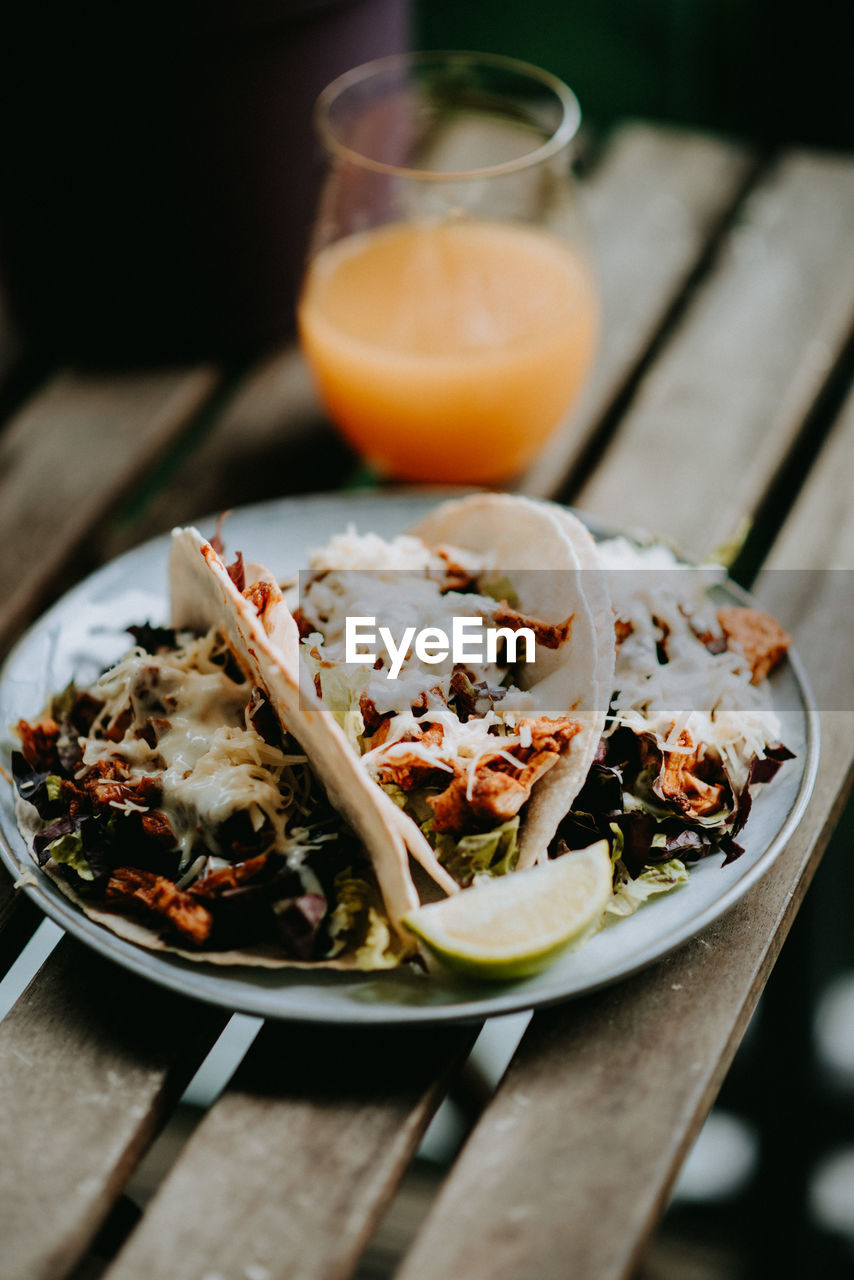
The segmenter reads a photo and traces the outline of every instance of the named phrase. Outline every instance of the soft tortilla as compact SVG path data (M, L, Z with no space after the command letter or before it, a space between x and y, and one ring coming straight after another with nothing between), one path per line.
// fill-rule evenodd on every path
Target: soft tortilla
M432 546L445 544L493 557L501 571L526 570L513 583L519 595L519 610L548 622L559 622L573 613L571 637L558 651L545 651L534 667L528 687L535 689L544 714L568 715L582 723L582 729L571 741L570 750L535 784L525 808L517 870L546 859L549 843L588 775L603 730L613 683L615 652L613 617L606 578L600 567L595 542L583 523L565 508L521 496L505 494L482 494L443 503L408 531Z
M295 621L283 601L274 579L256 566L248 566L247 582L267 581L273 592L273 602L261 618L251 603L237 590L216 550L193 528L174 530L170 568L173 626L203 629L219 626L233 651L243 660L256 681L270 693L272 702L285 727L300 743L335 809L345 818L368 852L393 929L408 950L416 950L415 938L401 925L402 918L420 904L410 873L406 847L399 831L384 818L376 790L350 750L342 730L315 693L312 683L299 685L299 635Z

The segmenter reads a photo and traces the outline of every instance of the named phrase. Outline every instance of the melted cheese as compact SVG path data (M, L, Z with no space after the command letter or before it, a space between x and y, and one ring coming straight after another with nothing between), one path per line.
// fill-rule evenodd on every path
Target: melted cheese
M218 829L235 813L246 812L256 832L268 821L272 829L271 848L286 854L291 865L298 867L314 842L305 827L292 828L294 817L304 824L311 786L305 755L288 754L266 742L252 727L248 711L252 688L248 683L233 679L222 667L223 644L214 631L201 638L181 637L178 649L154 656L136 648L100 679L92 692L106 703L84 744L83 769L102 760L121 758L128 764L131 782L145 776L155 777L163 788L160 808L169 820L186 865L199 842L219 853ZM117 743L100 736L130 706L132 721ZM158 738L154 748L136 732L150 721Z
M707 588L724 575L718 568L694 569L680 562L665 546L638 548L621 537L600 543L600 556L608 575L616 616L632 630L618 647L612 717L608 732L622 725L637 733L651 732L660 747L677 752L693 750L678 743L683 730L705 751L717 753L736 787L744 784L753 755L763 755L768 744L780 738L780 724L771 707L768 688L751 684L751 671L741 654L728 650L713 655L696 633L722 634ZM656 646L665 641L668 661L660 664Z

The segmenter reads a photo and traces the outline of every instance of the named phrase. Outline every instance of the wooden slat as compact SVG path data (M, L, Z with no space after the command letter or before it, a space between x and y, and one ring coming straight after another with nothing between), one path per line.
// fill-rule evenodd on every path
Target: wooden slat
M192 370L104 375L58 374L0 432L0 647L20 627L86 537L142 471L149 467L211 394L218 380L214 370L200 367Z
M106 1274L110 1280L147 1280L154 1275L184 1280L216 1275L217 1279L318 1280L348 1275L408 1162L445 1087L449 1073L471 1046L475 1033L472 1029L335 1030L266 1024L231 1085L201 1123L124 1249Z
M613 523L646 528L674 539L688 552L698 556L742 534L801 431L826 378L848 344L854 324L854 255L851 251L851 228L854 223L854 159L797 152L786 155L751 195L708 280L698 292L681 325L645 380L592 478L573 498L583 509ZM704 520L696 520L697 502L703 498Z
M471 1280L564 1280L611 1280L630 1276L667 1197L679 1167L717 1091L849 791L854 773L854 706L822 712L822 762L814 796L799 828L768 875L730 914L670 958L600 995L536 1015L505 1081L461 1156L397 1280L435 1280L456 1274ZM822 567L828 562L854 568L854 511L847 499L854 484L854 401L853 397L767 563L774 567ZM835 656L849 606L832 576L818 572L770 578L802 621L796 638L821 661ZM802 590L801 610L790 593Z
M616 133L603 162L584 186L584 195L592 233L603 307L602 345L594 375L582 401L517 487L536 496L553 496L564 487L584 448L628 385L704 255L710 241L735 204L755 163L744 148L695 131L638 124L623 125Z
M290 347L263 360L239 387L214 424L214 428L155 495L136 520L110 532L100 549L106 559L139 541L210 513L289 494L336 489L353 473L355 458L324 420L304 362L296 348Z
M63 940L0 1027L0 1130L3 1136L3 1157L0 1163L0 1232L3 1280L61 1280L81 1257L138 1160L225 1023L227 1014L173 995L117 969L71 940Z
M752 164L744 150L704 135L637 124L618 129L588 188L590 221L595 230L606 317L604 343L593 386L569 429L557 438L540 464L525 478L522 487L533 493L555 493L582 446L626 385L702 256L712 233L733 205ZM245 384L200 449L170 481L133 528L121 531L121 541L109 544L109 552L215 509L311 489L329 490L339 485L353 468L353 457L324 421L303 362L296 350L290 349L267 360Z

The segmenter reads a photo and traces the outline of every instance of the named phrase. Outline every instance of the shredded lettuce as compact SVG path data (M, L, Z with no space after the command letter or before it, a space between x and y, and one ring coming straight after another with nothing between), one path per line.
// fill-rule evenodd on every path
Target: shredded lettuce
M457 882L465 888L479 877L502 875L512 871L518 858L518 839L519 815L488 831L472 833L458 838L450 834L425 830L426 823L422 828L433 846L439 860Z
M393 935L377 889L365 880L354 876L349 868L336 875L334 883L337 903L329 921L329 935L333 942L328 954L331 958L346 950L354 949L356 965L362 970L371 970L396 967L403 958L401 947Z
M303 645L303 655L313 678L318 678L320 683L320 696L358 754L362 751L360 740L366 727L359 703L368 686L370 674L366 668L343 665L327 665L322 658L321 636L314 632Z
M471 833L460 837L434 830L435 815L427 797L438 793L434 788L416 788L407 792L395 783L386 783L383 788L396 804L417 823L444 867L461 887L467 887L479 876L503 875L513 870L518 858L518 833L520 820L519 815L488 831Z
M668 861L648 866L638 877L632 879L621 859L615 862L614 894L606 908L606 914L622 917L631 915L652 896L670 891L687 882L689 878L688 870L681 860L675 858Z
M478 583L478 590L481 595L488 596L498 602L505 602L510 609L518 608L519 601L517 593L510 579L506 575L490 580L483 580Z
M61 836L49 845L47 851L54 862L63 864L73 869L82 880L93 881L95 876L83 848L83 838L79 830Z

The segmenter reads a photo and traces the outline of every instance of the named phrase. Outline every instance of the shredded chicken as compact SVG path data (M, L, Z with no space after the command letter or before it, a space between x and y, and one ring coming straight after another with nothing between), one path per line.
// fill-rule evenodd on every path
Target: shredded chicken
M452 555L446 548L438 547L436 552L444 562L446 567L440 590L442 595L451 592L468 592L476 585L477 574L456 562Z
M242 594L255 609L259 617L263 620L267 611L271 606L280 602L282 598L281 592L277 585L269 580L262 579L243 589Z
M36 722L32 723L22 720L17 723L16 729L22 744L22 753L26 761L33 769L50 771L56 768L58 763L57 744L60 732L60 725L48 716Z
M531 744L528 748L517 745L504 752L489 753L479 759L472 773L467 769L456 766L453 781L438 795L427 799L435 814L434 826L437 831L459 834L473 825L495 826L515 816L529 797L534 783L556 763L580 728L577 722L567 719L540 718L520 722L530 728ZM519 761L518 767L512 764L507 755Z
M194 884L189 891L192 896L202 898L215 898L232 889L236 888L250 880L262 870L267 862L269 855L266 853L207 874Z
M573 619L573 614L561 623L553 624L526 615L509 607L506 601L502 601L496 608L493 615L495 624L500 627L508 627L513 630L528 628L533 632L537 642L547 649L558 649L570 636Z
M719 808L723 798L724 787L720 784L712 784L699 777L697 772L700 767L700 748L696 747L688 731L683 729L678 738L679 751L663 751L663 768L654 788L661 798L673 803L685 814L692 817L701 817Z
M791 644L791 638L781 625L768 613L748 607L729 606L719 609L717 615L727 639L729 648L738 647L743 653L752 670L752 684L760 684L783 657Z
M447 772L417 752L408 752L395 749L394 755L384 759L378 773L379 781L383 783L393 783L399 786L405 791L411 790L417 786L426 785L438 777L447 776ZM399 741L403 744L408 742L420 744L427 747L440 744L444 736L443 727L439 724L430 724L426 729L408 734Z
M214 921L209 910L187 893L178 889L174 883L166 877L132 867L121 867L111 873L106 890L106 904L119 908L140 907L164 920L184 939L196 945L202 945L209 937Z

